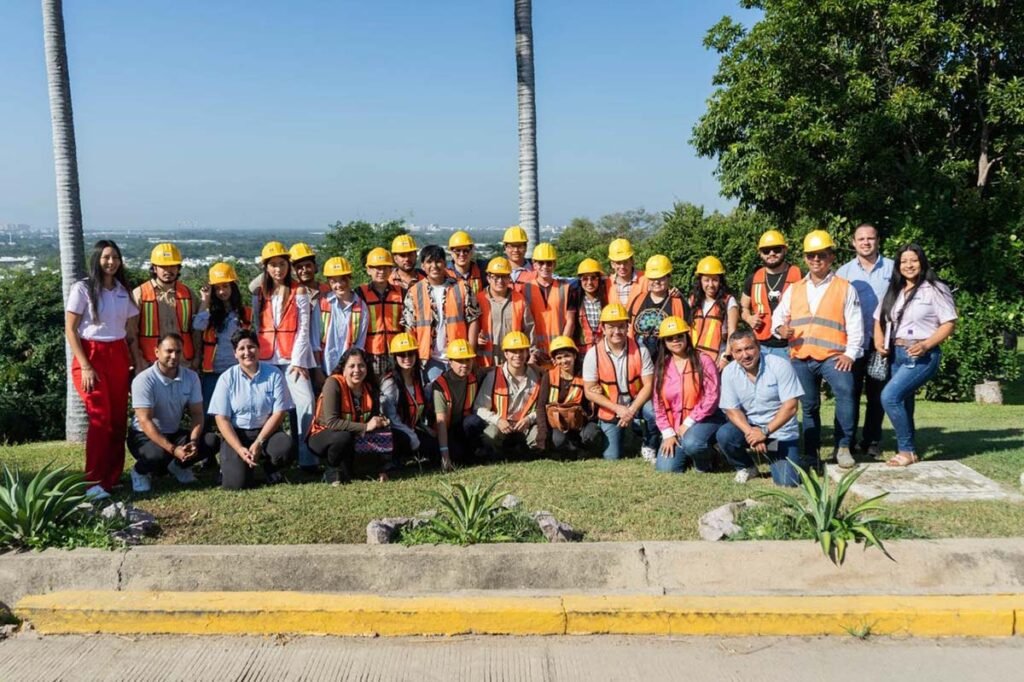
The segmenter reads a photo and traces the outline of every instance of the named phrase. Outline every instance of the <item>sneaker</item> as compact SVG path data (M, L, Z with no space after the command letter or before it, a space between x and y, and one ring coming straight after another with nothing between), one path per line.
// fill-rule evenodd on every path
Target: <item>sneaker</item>
M110 498L111 496L101 485L94 485L86 490L85 495L89 500L95 501L104 500Z
M752 478L756 479L760 476L758 469L755 467L747 467L737 471L734 478L734 482L740 484L745 484Z
M130 471L133 492L138 493L146 493L151 491L151 477L147 474L140 473L134 468Z
M648 446L642 446L641 451L642 458L646 461L650 462L654 462L657 457L657 451L655 448Z
M328 466L324 468L323 481L332 486L341 486L341 475L338 468Z
M867 446L865 453L869 458L877 460L883 459L883 452L881 446L878 444L872 444Z
M856 462L849 448L841 446L837 447L835 455L837 463L840 468L847 469L853 468L856 464Z
M191 468L182 467L177 461L173 461L167 464L167 471L172 474L180 484L186 485L195 483L197 481L196 477Z

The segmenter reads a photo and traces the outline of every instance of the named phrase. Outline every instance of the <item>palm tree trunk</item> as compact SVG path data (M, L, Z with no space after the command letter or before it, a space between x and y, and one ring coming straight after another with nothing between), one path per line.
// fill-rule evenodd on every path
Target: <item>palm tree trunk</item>
M57 198L59 243L63 298L66 303L72 284L84 276L84 243L72 105L62 6L62 0L42 0L42 8L46 64L51 115ZM66 344L67 381L66 386L66 437L68 441L84 442L87 426L87 418L82 401L74 388L71 376L72 353Z
M537 169L535 91L532 22L532 0L515 0L515 20L518 108L519 156L519 223L530 238L531 250L540 240L539 211Z

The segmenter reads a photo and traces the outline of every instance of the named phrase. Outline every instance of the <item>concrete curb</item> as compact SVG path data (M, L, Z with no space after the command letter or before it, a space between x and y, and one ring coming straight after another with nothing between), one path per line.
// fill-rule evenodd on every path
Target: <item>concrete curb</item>
M1023 633L1024 594L952 596L858 596L826 597L771 596L693 597L633 595L606 596L566 595L554 597L512 596L386 597L286 592L146 592L78 591L26 597L16 607L17 616L31 621L42 634L184 634L207 635L270 634L364 636L453 635L465 634L520 635L633 634L637 635L800 636L863 634L935 637L1005 637Z

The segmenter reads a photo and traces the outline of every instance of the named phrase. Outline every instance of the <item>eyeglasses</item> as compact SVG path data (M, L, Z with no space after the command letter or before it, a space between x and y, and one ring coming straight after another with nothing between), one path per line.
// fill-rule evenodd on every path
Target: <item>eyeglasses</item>
M764 255L775 254L779 254L785 252L785 247L776 246L774 247L767 247L759 249L760 253Z
M451 253L458 255L463 255L468 254L473 250L470 248L461 247L463 248L453 248Z
M805 253L804 255L807 260L827 260L831 254L826 251L815 252Z

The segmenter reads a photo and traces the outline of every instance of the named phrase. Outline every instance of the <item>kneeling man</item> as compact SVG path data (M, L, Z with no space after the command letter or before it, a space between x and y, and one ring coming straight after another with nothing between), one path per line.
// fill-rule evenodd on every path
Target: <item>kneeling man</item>
M483 433L485 443L499 452L524 443L531 451L541 451L547 439L545 409L548 387L547 375L528 365L530 349L530 340L523 331L513 331L506 334L500 344L506 362L493 368L481 379L481 388L477 395L474 406L477 416L486 423Z

